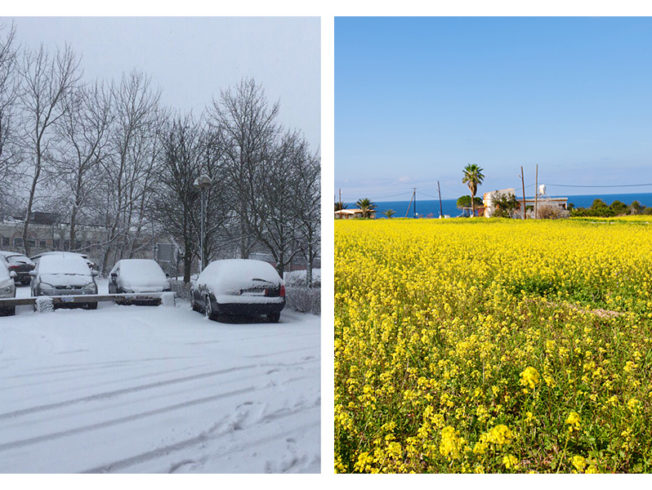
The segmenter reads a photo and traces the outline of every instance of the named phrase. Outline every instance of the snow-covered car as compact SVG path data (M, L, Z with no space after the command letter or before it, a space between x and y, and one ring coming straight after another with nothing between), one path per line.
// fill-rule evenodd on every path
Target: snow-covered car
M0 251L0 259L4 258L8 269L16 273L14 280L15 282L19 282L25 285L29 284L31 278L29 274L35 267L34 262L24 255L17 252L4 251Z
M170 284L168 279L163 271L156 261L149 259L124 259L117 262L110 272L110 276L108 288L110 294L123 293L148 293L170 291ZM151 302L149 303L160 304L160 299ZM127 302L130 300L125 300L121 299L120 302ZM137 303L145 303L146 301L139 301Z
M39 259L35 270L31 272L32 277L31 288L32 296L57 296L97 294L98 288L94 278L98 273L90 269L86 260L76 254L64 253L42 255ZM90 309L97 309L97 301L90 301L86 303L71 303L71 306L84 306Z
M194 311L203 311L209 319L216 319L219 314L243 316L252 316L265 315L270 322L279 322L280 314L285 305L285 287L283 281L273 266L263 261L244 259L214 260L203 270L191 287L191 303Z
M47 252L43 252L32 257L31 256L31 260L37 265L40 258L48 255L59 254L67 254L71 255L78 256L84 259L91 270L97 270L98 266L93 261L89 259L88 255L75 252L61 251L49 251Z
M14 280L16 273L8 269L4 261L0 259L0 298L14 298L16 291ZM15 315L15 306L10 306L0 308L0 314L9 315Z

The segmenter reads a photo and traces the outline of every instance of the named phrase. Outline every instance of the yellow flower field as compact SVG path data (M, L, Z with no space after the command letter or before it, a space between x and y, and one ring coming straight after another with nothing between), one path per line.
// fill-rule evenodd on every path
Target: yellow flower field
M336 221L335 227L335 470L346 472L652 472L652 226L649 219L528 221L483 219Z

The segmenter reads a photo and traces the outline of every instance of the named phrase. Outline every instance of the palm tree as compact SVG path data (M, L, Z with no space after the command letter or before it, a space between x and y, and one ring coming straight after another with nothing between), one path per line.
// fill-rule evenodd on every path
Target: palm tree
M396 212L392 209L388 209L383 212L383 214L388 218L392 218L392 217Z
M485 176L482 173L483 169L476 164L468 164L464 169L463 174L463 178L462 182L467 184L469 188L471 193L471 197L472 217L476 216L475 215L475 195L477 191L478 186L483 182Z
M370 216L371 212L375 210L376 205L367 198L362 198L357 201L356 204L361 211L362 211L362 215L364 218L368 218Z

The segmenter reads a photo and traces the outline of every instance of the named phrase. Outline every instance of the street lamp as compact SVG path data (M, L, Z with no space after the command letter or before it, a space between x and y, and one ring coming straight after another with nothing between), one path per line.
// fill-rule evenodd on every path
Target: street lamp
M194 181L193 185L200 190L201 213L200 220L200 268L199 272L201 273L203 269L205 256L204 247L204 232L206 216L206 197L205 199L206 190L212 183L211 179L207 174L203 174Z

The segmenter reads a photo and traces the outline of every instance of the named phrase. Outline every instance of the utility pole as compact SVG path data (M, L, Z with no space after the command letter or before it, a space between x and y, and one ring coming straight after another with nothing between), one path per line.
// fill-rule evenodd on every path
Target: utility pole
M538 217L538 191L539 193L538 184L538 163L536 166L535 188L535 199L534 216L536 220Z
M339 188L339 202L341 207L343 208L342 204L341 193L341 188Z
M443 218L442 202L441 198L440 185L439 181L437 181L438 192L439 198L440 214L440 218Z
M416 188L413 189L414 208L413 210L414 214L414 218L418 217L417 216L416 205Z
M522 208L523 214L523 220L527 219L526 218L526 200L524 183L523 166L521 166L521 177L522 181L523 197L523 204Z
M412 201L414 197L414 192L413 195L411 197L405 217L406 218L408 217L409 211L411 207Z

